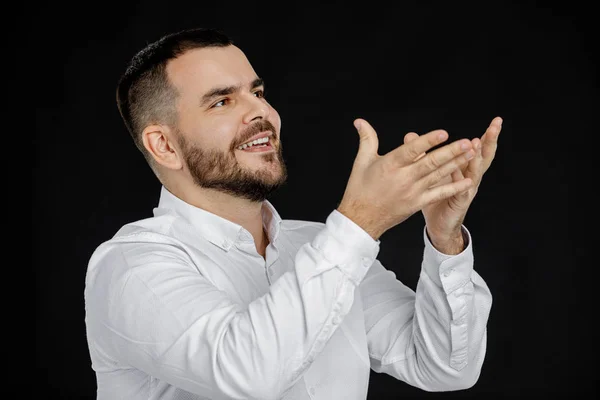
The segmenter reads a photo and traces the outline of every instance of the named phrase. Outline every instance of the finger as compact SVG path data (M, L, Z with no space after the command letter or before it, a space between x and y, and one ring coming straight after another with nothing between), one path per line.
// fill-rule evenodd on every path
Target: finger
M419 136L413 140L398 147L387 153L384 157L388 157L396 165L402 166L410 164L422 153L426 152L433 147L438 145L448 139L448 133L444 130L435 130Z
M434 170L438 169L445 164L456 157L460 156L472 149L472 142L467 139L461 139L430 152L413 164L414 171L413 174L418 179L430 174Z
M420 180L420 183L425 187L429 188L439 183L450 175L455 173L459 173L462 179L464 178L460 171L461 167L469 162L473 158L475 154L474 150L470 150L454 158L440 167L434 170Z
M493 159L495 155L497 147L498 139L502 126L502 119L499 117L495 117L491 123L482 137L482 153L484 169L487 170Z
M475 150L479 153L481 153L482 140L479 138L475 138L471 140L473 147L474 151Z
M453 181L458 181L463 179L466 178L461 170L462 169L459 169L452 172L452 177Z
M361 118L354 119L354 125L358 132L359 136L359 149L355 161L361 163L361 162L370 163L378 154L378 149L379 143L377 134L373 127L365 120Z
M474 138L472 141L473 147L475 154L474 158L468 163L467 167L464 172L464 176L472 179L476 185L477 185L484 173L483 167L482 146L482 141L478 138Z
M444 184L430 188L425 191L424 192L421 197L422 204L426 205L446 199L464 192L468 190L472 187L472 180L469 178L465 178L458 181Z
M454 182L458 182L466 178L460 169L458 169L451 173L453 183ZM455 194L455 198L467 197L470 193L466 190ZM472 185L475 185L476 183L472 178L468 178L472 180Z
M404 142L405 144L419 137L419 136L417 133L413 132L408 132L404 137ZM416 161L423 157L423 156L427 153L423 152L414 159L413 161Z
M404 137L404 144L406 144L413 140L418 138L419 136L417 133L413 132L408 132Z

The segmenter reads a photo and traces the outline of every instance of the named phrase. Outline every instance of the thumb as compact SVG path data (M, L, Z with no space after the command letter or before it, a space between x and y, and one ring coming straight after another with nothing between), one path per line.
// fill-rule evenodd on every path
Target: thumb
M378 141L377 133L369 123L363 119L359 118L354 120L354 125L358 132L360 138L357 159L371 160L376 154L377 156L379 142Z

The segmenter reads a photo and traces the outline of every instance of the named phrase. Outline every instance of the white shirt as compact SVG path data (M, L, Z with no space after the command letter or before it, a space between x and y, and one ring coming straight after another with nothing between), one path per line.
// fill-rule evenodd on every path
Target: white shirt
M282 219L269 201L262 202L263 224L270 240L265 259L258 254L251 234L244 227L180 200L162 186L158 205L152 217L124 225L112 238L99 245L90 258L85 285L85 320L92 367L97 377L97 399L107 399L207 399L366 400L371 368L428 391L448 391L472 387L479 377L486 350L486 326L492 302L490 291L473 267L472 239L463 225L469 243L463 252L454 256L440 254L432 245L423 230L424 254L416 292L402 283L376 259L381 244L337 210L333 210L324 223ZM417 268L398 259L395 268Z

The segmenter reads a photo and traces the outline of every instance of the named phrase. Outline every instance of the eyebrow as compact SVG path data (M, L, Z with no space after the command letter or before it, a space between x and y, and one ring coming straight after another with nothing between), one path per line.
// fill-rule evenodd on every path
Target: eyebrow
M241 85L235 85L231 86L221 87L216 87L210 90L201 97L200 105L203 106L210 102L212 100L217 97L229 95L239 91L241 89ZM264 86L264 82L262 78L257 78L251 82L250 86L250 90L254 89L261 86Z

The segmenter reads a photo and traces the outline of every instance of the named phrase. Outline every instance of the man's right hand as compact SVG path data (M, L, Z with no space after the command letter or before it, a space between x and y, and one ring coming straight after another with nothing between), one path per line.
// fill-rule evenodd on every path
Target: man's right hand
M359 149L343 197L336 209L360 226L376 240L386 231L404 221L426 205L455 195L469 189L473 182L469 179L464 179L456 182L440 183L443 179L468 162L474 155L471 140L461 139L438 148L428 153L431 148L447 140L449 134L444 130L434 130L396 148L381 157L378 153L378 140L377 133L367 121L359 118L353 122L360 136Z

